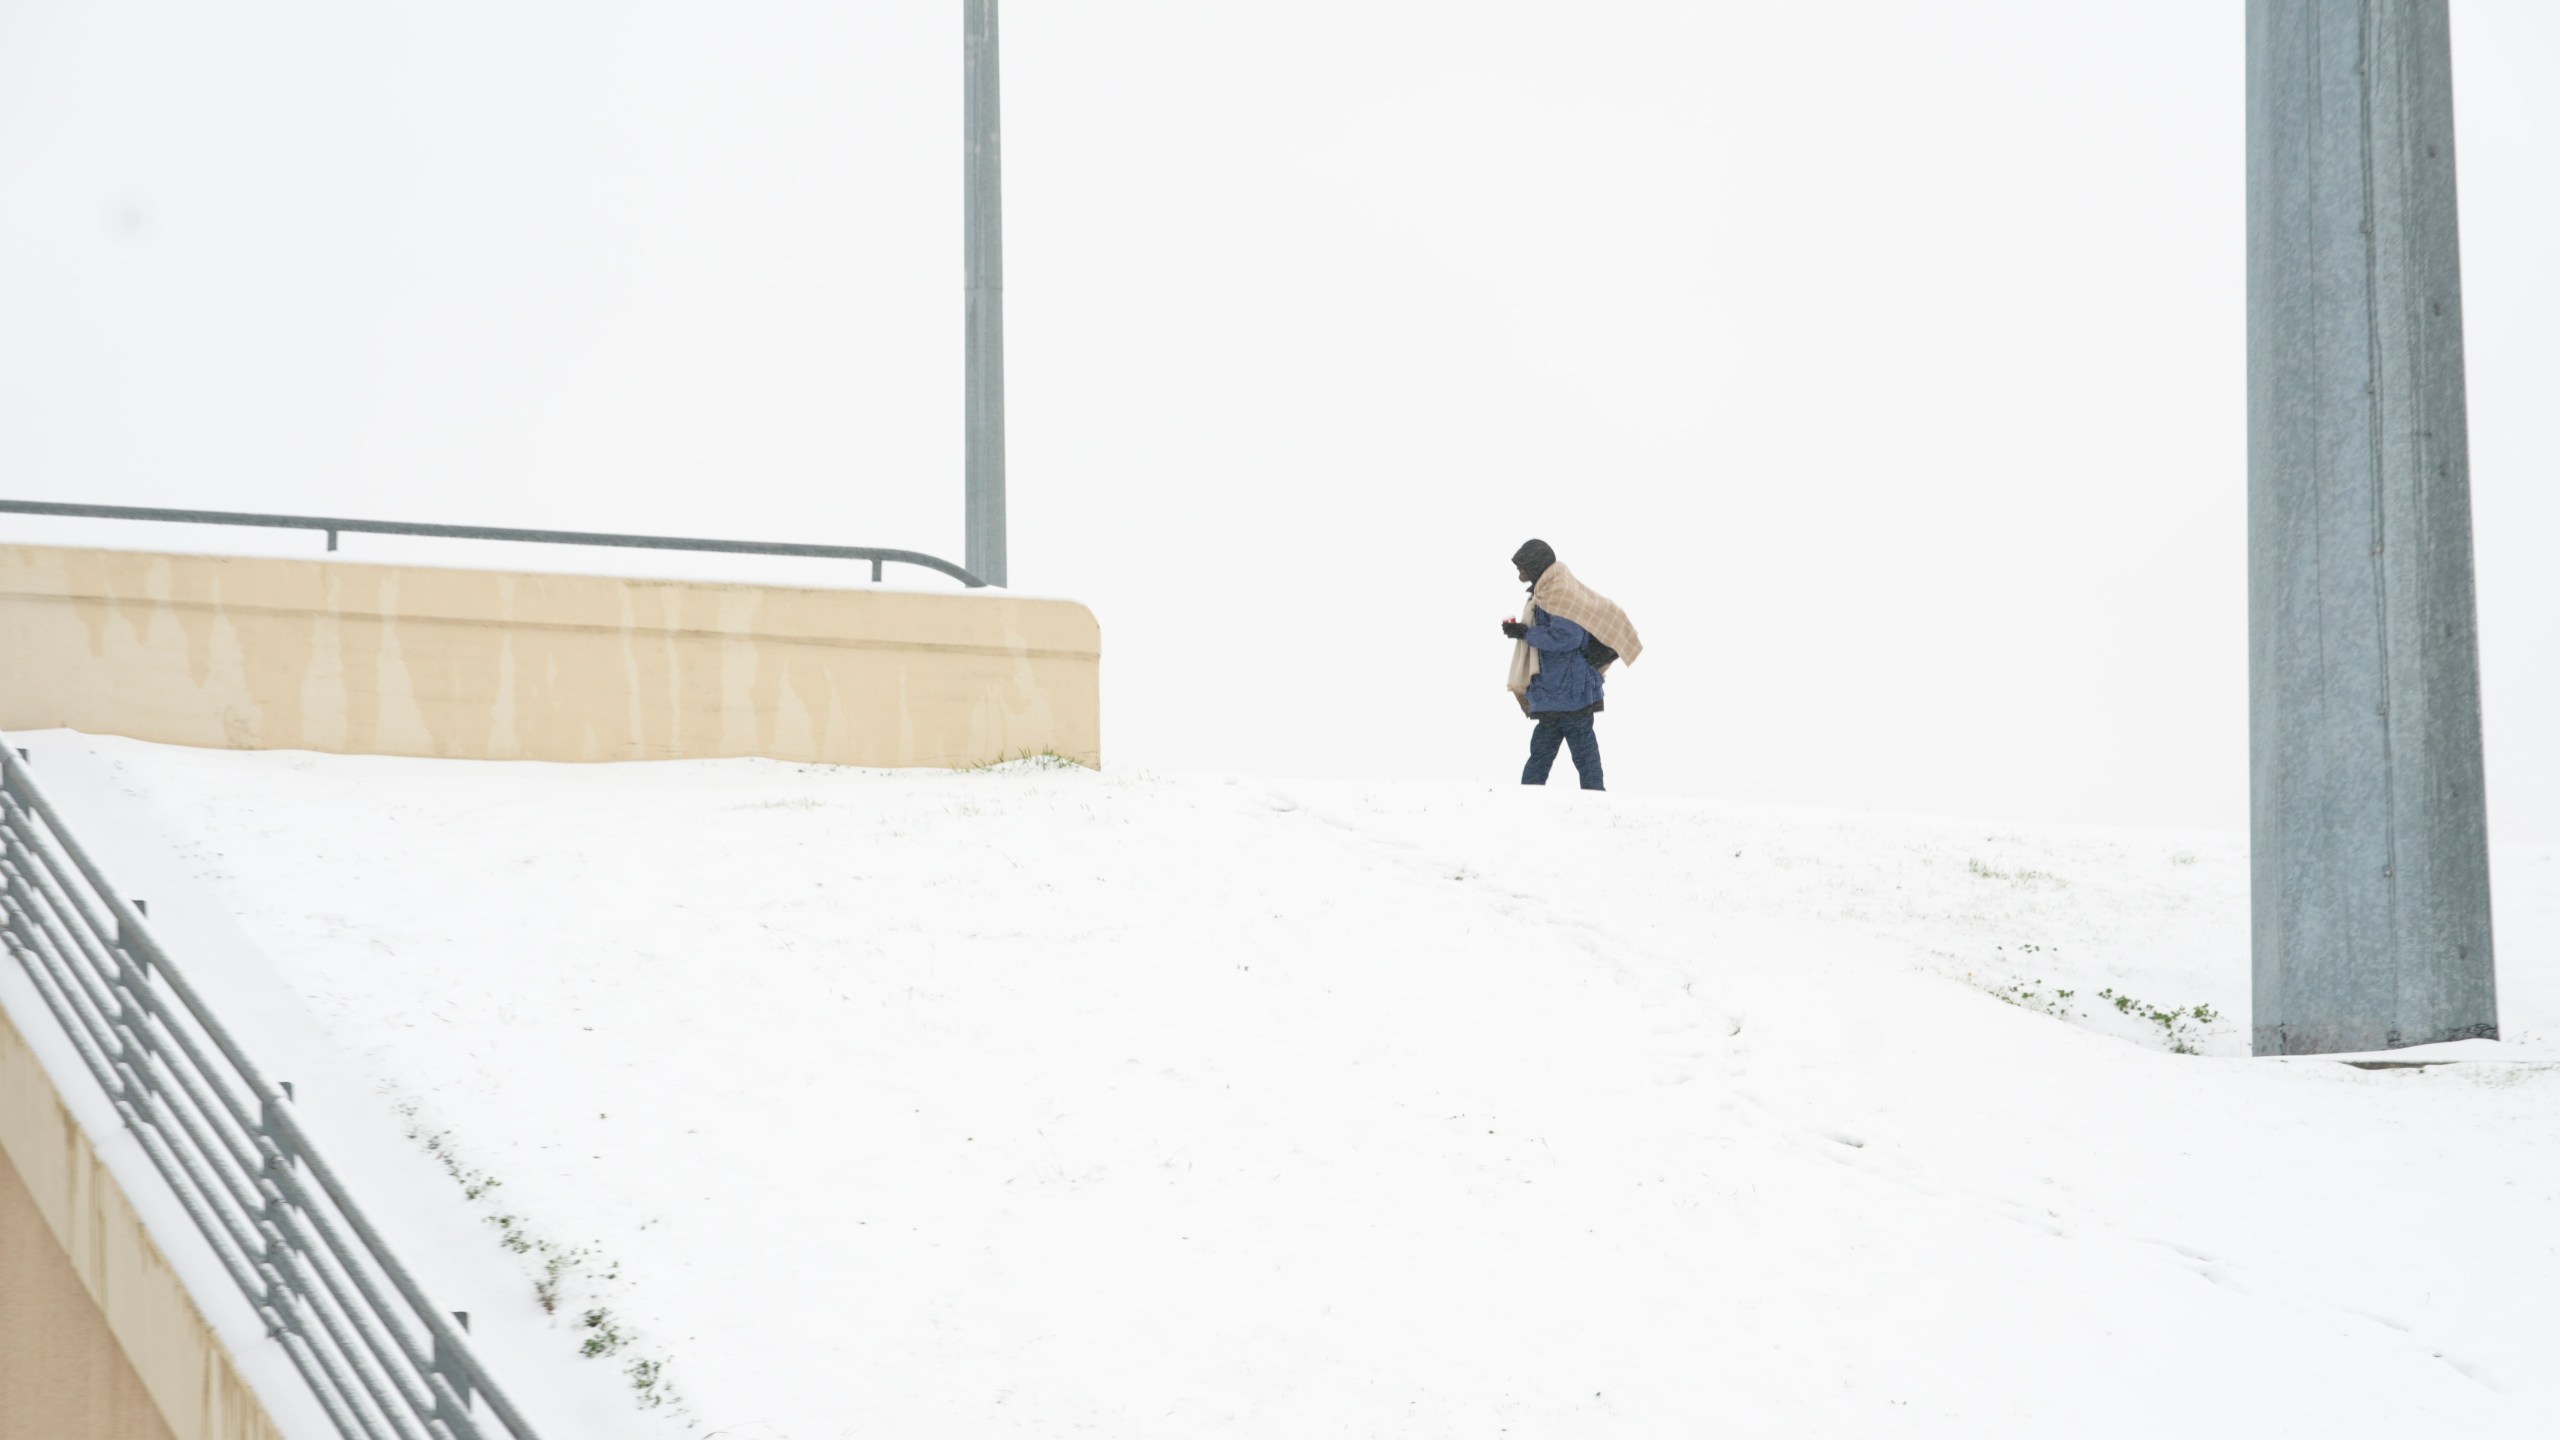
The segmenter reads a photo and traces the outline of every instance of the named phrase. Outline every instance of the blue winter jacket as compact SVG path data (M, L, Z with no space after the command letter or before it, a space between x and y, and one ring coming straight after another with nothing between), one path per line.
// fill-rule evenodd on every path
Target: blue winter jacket
M1596 705L1603 699L1603 678L1580 653L1589 636L1583 628L1567 619L1533 607L1534 623L1523 638L1539 652L1539 671L1531 678L1526 695L1530 714L1585 710Z

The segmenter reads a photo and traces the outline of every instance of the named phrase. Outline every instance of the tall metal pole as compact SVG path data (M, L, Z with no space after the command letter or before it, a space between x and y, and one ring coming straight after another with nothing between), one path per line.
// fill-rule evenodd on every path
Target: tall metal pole
M1007 585L1006 540L1001 169L997 0L963 0L964 24L966 375L966 568L992 586Z
M2247 10L2250 652L2252 757L2253 1046L2257 1054L2329 1053L2496 1035L2458 258L2447 0L2250 0Z

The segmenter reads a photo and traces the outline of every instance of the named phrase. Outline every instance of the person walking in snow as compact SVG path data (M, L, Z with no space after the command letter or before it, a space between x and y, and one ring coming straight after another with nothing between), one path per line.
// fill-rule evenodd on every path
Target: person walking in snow
M1545 541L1530 539L1511 557L1519 579L1530 588L1520 619L1502 622L1502 632L1515 642L1508 683L1523 712L1536 721L1522 784L1545 785L1560 747L1569 747L1583 790L1605 789L1593 717L1604 708L1605 672L1620 659L1631 665L1642 650L1640 639L1624 611L1577 580Z

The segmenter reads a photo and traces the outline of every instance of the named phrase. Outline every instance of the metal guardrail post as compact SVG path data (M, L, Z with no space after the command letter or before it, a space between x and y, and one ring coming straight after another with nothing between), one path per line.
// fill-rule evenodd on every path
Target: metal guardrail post
M260 1164L254 1180L262 1201L256 1223L272 1254L286 1244L281 1225L281 1212L286 1202L278 1173L291 1164L291 1156L279 1139L276 1108L282 1098L272 1092L259 1097L260 1110L257 1136ZM292 1317L276 1307L261 1307L272 1337L282 1340L299 1332ZM264 1264L260 1269L272 1295L284 1293L287 1282L272 1264Z
M25 915L26 902L20 892L20 877L27 862L18 854L19 842L14 828L0 823L0 947L13 957L32 951L32 942L27 933ZM0 775L0 817L4 817L14 800L12 776Z
M468 1369L459 1365L441 1334L435 1340L430 1373L443 1378L450 1388L439 1387L436 1408L436 1418L466 1423L472 1395ZM454 1312L453 1318L466 1332L470 1326L466 1312Z

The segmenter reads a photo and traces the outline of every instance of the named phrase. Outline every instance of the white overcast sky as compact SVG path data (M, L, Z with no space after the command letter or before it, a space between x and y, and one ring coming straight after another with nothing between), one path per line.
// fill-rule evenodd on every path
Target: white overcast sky
M1769 4L1015 1L1004 28L1014 584L1089 602L1106 631L1106 756L1116 767L1511 779L1525 730L1500 687L1512 548L1535 533L1636 616L1650 647L1601 722L1614 788L2003 817L2239 827L2246 813L2242 10L2228 1ZM960 555L959 7L948 0L704 5L547 0L406 5L0 0L0 496L886 544ZM2455 0L2454 35L2492 830L2560 839L2560 565L2552 397L2560 386L2560 4ZM0 537L311 553L312 539L0 521ZM596 569L632 559L354 540L350 557ZM826 567L650 559L652 571L824 580Z

